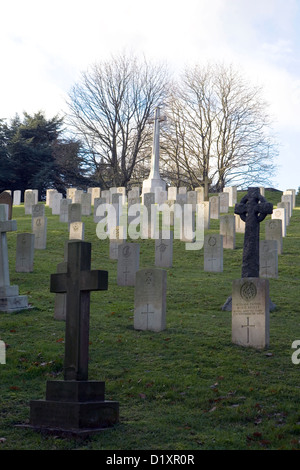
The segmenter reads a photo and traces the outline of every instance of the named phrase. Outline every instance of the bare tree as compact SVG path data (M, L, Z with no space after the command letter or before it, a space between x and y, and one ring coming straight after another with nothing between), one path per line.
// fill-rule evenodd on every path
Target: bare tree
M275 166L273 161L277 151L275 143L270 130L270 120L266 112L267 105L262 98L262 90L249 84L232 66L216 65L201 66L197 65L186 70L175 86L168 102L168 116L170 124L168 130L164 135L164 159L172 161L173 171L173 182L176 178L178 184L183 180L188 181L190 186L204 185L206 199L208 196L208 185L213 182L218 191L222 191L225 185L230 183L239 185L266 184L274 174Z
M166 68L162 65L149 64L145 59L141 61L134 57L124 54L94 65L87 71L82 73L81 80L70 90L68 103L70 111L68 117L69 123L85 144L86 150L85 160L93 170L93 179L99 181L102 187L117 186L127 186L139 166L144 167L144 162L146 155L151 155L151 128L148 124L148 119L154 108L165 99L168 78Z
M271 129L271 120L267 112L268 106L263 97L263 88L249 84L240 73L231 66L217 65L214 69L214 81L218 104L218 112L215 119L216 131L216 140L215 144L218 170L216 186L218 190L222 191L225 185L231 183L248 186L254 184L269 185L276 170L274 160L278 152L274 136Z

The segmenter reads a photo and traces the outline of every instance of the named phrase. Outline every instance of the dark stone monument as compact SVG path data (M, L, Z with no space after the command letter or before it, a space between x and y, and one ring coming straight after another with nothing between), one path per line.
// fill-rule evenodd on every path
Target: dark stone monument
M241 199L240 203L235 204L235 208L234 212L245 222L245 230L243 251L242 272L242 278L247 278L251 277L255 278L259 278L259 244L260 224L268 214L272 214L273 210L273 205L266 200L260 193L260 189L257 187L248 187L248 193ZM231 310L231 297L229 297L223 306L221 310ZM270 303L270 309L275 307Z
M46 400L36 400L30 402L30 427L40 430L44 430L67 433L84 436L100 431L117 423L119 419L119 402L106 401L104 397L105 393L105 383L98 381L88 381L88 374L89 321L90 291L101 290L108 290L108 271L91 270L91 244L83 241L70 241L68 245L67 272L51 274L50 292L66 293L66 321L65 340L64 381L47 381L46 390Z

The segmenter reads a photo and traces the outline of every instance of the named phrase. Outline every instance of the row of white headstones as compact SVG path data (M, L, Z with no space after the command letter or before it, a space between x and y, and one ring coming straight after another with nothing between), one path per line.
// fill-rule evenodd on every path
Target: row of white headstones
M166 271L162 270L139 270L139 243L126 243L123 237L116 240L111 240L110 247L110 256L118 260L117 281L119 285L139 285L138 281L140 277L146 279L141 288L136 287L136 297L141 305L140 308L135 308L135 326L139 329L150 329L154 331L160 331L166 327L166 305L165 301L166 291ZM206 235L204 239L204 270L210 270L221 271L223 261L223 241L231 238L229 232L224 230L224 225L233 227L234 216L227 215L220 218L220 234ZM263 336L265 341L252 339L257 337L257 332L261 327L254 328L249 322L250 316L249 307L251 299L247 298L247 324L236 328L236 319L242 317L245 313L236 314L235 303L233 299L233 334L234 342L238 342L234 335L236 331L243 332L246 339L245 345L251 345L257 347L265 347L268 343L266 331ZM156 266L167 267L172 266L173 238L156 240L155 261ZM286 206L275 209L272 216L280 219L282 228L284 222L284 231L281 232L284 237L287 223L295 205L295 191L287 190L283 196L282 202ZM278 253L278 247L270 244L271 240L264 240L261 251L266 257L266 267L269 268L271 258L275 266ZM34 225L34 221L44 218L44 214L37 212L45 208L37 203L36 197L30 207ZM20 237L19 246L23 246L23 255L18 257L19 261L18 266L24 267L25 251L32 253L34 245L31 240L30 249L25 249L26 244L19 233ZM258 279L248 287L248 291L259 292L260 287L264 280ZM159 281L154 283L154 288L150 289L151 285L150 278L156 279L160 275ZM269 270L264 277L274 277L273 270ZM83 237L72 236L70 231L70 239L83 239ZM144 298L140 293L145 293L149 290L149 295ZM257 304L261 305L262 296L254 295L261 301ZM48 202L51 208L52 203L50 196ZM71 204L80 204L75 202L71 198ZM265 315L267 315L268 305L267 301ZM264 321L266 329L269 322ZM245 290L239 289L240 294ZM77 191L74 191L73 199ZM264 289L268 288L264 283ZM256 318L258 314L255 308ZM221 197L217 196L220 202ZM233 287L233 292L237 291ZM275 268L275 277L277 275ZM247 282L242 280L238 282ZM224 247L231 247L226 245Z

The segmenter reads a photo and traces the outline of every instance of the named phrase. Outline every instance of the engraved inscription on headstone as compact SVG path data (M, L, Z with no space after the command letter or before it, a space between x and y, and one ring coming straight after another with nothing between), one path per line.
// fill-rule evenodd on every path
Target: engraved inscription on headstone
M204 271L213 272L223 272L223 236L219 234L206 234L204 237Z
M165 270L157 268L146 268L136 272L136 279L134 303L134 328L138 330L149 330L157 332L164 330L166 327L166 299L167 277L167 273Z
M267 279L251 278L237 279L233 282L232 303L232 342L242 346L250 346L259 349L263 349L269 345L269 284Z

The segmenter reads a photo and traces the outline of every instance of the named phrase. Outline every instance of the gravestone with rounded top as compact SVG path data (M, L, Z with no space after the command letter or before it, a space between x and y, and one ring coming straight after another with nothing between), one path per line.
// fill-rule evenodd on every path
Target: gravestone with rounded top
M21 233L17 235L16 252L16 263L15 268L16 272L33 272L34 258L34 241L35 235L31 233Z
M136 273L139 268L139 264L140 246L138 243L123 243L118 246L118 253L117 276L117 284L121 286L134 286L136 279Z
M278 254L282 254L283 250L283 246L282 225L282 220L280 219L267 219L265 223L265 239L268 240L276 240L277 242L277 246Z
M166 302L167 280L167 271L159 268L146 268L137 271L136 276L134 299L134 329L139 330L148 330L156 332L160 332L166 328Z
M204 239L204 271L211 272L223 272L223 236L219 234L205 234Z
M233 281L232 298L232 342L240 346L251 347L258 349L263 349L269 346L269 282L267 279L251 278L244 278Z

